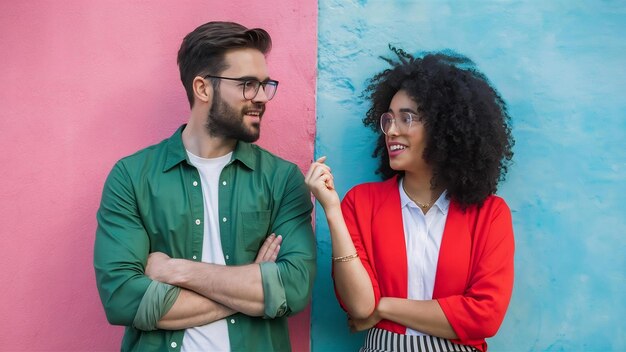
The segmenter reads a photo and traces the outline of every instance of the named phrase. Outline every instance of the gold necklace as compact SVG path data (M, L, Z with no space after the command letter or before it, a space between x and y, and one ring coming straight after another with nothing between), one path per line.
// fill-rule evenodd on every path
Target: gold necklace
M426 203L424 204L416 200L409 196L410 199L414 201L417 205L424 209L424 210L430 207L430 203Z
M424 210L430 208L432 202L432 198L430 202L426 203L422 203L418 201L406 190L404 182L403 183L402 185L405 192L410 199Z

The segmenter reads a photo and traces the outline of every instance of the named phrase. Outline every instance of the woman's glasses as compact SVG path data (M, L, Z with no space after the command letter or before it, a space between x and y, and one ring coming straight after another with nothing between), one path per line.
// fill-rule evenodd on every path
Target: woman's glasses
M387 136L392 125L394 122L399 133L406 133L411 126L413 121L418 121L420 120L418 116L410 112L400 112L399 116L395 117L391 112L386 112L381 115L380 122L380 127L383 133Z

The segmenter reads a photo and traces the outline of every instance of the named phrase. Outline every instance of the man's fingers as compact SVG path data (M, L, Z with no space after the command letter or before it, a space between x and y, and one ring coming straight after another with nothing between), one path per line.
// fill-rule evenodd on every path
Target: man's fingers
M169 259L171 258L166 254L161 252L153 252L149 254L147 259L149 263L150 262L153 262L158 260L162 260Z
M275 234L272 233L265 239L259 251L260 254L264 255L267 251L273 241L275 237Z
M280 248L280 245L278 245L275 250L273 254L270 259L271 262L275 262L277 258Z
M281 237L280 235L275 237L275 238L270 245L267 251L266 258L269 261L275 261L277 257L280 247L281 242L282 244L282 235Z
M277 257L280 247L281 242L282 244L282 236L277 236L274 234L270 234L264 241L258 253L256 258L255 263L258 263L268 261L274 261Z
M255 263L258 263L265 260L266 255L269 248L275 237L275 234L270 234L264 241L257 254L256 258Z

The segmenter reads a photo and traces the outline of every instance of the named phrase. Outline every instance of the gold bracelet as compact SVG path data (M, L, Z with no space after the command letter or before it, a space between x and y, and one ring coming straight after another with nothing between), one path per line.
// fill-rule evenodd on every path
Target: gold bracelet
M336 257L332 257L332 261L335 262L346 262L359 257L358 253L354 253L354 254L344 256Z

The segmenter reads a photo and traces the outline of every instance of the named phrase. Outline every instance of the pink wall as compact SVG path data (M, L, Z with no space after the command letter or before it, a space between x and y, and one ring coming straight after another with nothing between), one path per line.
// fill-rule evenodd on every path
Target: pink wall
M210 20L235 20L245 25L265 27L274 37L274 49L269 58L270 74L281 81L279 92L268 108L260 144L305 168L312 158L315 127L315 98L317 1L236 1L101 1L67 0L63 2L32 0L0 2L0 202L0 350L118 350L123 328L108 326L97 295L92 264L92 249L96 224L95 215L105 177L117 159L168 136L187 118L188 106L178 76L175 56L182 37L198 25ZM309 312L291 320L295 350L309 350Z

